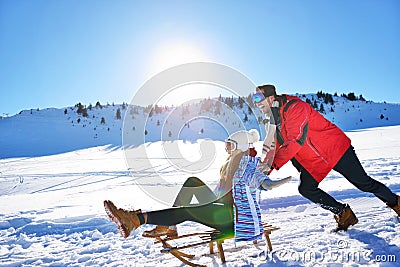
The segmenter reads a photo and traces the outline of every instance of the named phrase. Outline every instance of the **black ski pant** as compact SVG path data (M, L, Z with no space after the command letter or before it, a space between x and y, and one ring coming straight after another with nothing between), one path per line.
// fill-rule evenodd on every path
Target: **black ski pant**
M389 188L380 182L375 180L369 176L367 174L361 164L354 150L353 146L351 146L340 159L333 169L341 174L352 184L361 191L373 193L377 197L389 206L393 206L397 204L397 195L392 192ZM301 175L300 176L299 193L303 196L315 203L319 204L323 208L327 209L335 214L339 214L345 205L337 201L331 196L319 188L318 187L319 183L312 177L310 173L300 166Z
M173 207L191 206L190 203L194 195L200 204L206 204L216 200L216 197L212 190L202 181L196 177L189 177L185 182L176 197Z
M157 211L147 212L147 224L164 225L175 225L187 221L197 222L220 231L225 234L232 234L234 229L233 218L233 201L231 192L230 192L221 198L217 199L214 193L199 179L195 177L190 177L184 184L182 188L178 194L174 204L174 208ZM199 202L197 205L191 205L190 202L192 198L194 194Z

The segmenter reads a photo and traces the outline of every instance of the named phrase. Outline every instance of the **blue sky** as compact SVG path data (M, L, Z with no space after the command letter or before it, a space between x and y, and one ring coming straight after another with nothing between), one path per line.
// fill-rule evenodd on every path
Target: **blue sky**
M400 83L400 2L395 0L326 1L322 0L234 1L134 1L14 0L0 0L0 116L5 114L14 115L23 109L72 106L79 102L86 104L100 102L119 103L130 102L136 91L147 80L160 71L177 64L195 61L209 61L224 64L239 70L257 84L272 83L276 85L279 93L306 93L318 91L361 94L368 100L400 103L399 87Z

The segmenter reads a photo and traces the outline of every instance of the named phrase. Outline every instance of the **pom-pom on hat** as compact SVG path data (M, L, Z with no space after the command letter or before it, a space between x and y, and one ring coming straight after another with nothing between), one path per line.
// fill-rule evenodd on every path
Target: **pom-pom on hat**
M248 150L249 148L253 147L252 144L258 141L260 137L258 131L254 129L252 129L248 131L244 130L239 131L232 134L228 137L227 141L231 140L235 142L236 142L236 149L243 151L243 152Z

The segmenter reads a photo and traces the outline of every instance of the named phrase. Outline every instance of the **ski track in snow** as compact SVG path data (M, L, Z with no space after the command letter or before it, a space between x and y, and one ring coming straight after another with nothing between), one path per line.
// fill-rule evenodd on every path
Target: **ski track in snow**
M133 171L132 176L126 168L122 150L103 146L50 156L25 158L0 159L0 266L184 266L171 255L160 253L161 246L150 239L141 237L142 232L152 226L142 226L125 239L119 236L114 225L105 214L102 204L103 199L112 199L118 207L152 210L166 208L169 204L157 202L142 191L140 186L170 186L170 184L151 184L151 178L158 173L165 175L166 181L178 184L190 175L176 170L159 153L153 157L154 168L145 168L143 172ZM329 191L340 202L349 203L359 219L359 223L346 232L332 233L335 223L332 214L305 199L297 193L298 173L289 165L270 177L295 176L294 180L288 184L268 192L262 192L261 199L262 215L265 221L281 228L270 235L274 249L272 253L267 252L264 240L255 246L250 242L238 242L235 247L232 239L224 242L226 266L359 266L365 265L378 266L400 266L400 224L392 211L370 194L359 191L333 170L321 184L322 189ZM400 140L395 140L383 146L374 148L369 145L377 132L393 137L400 135L400 126L350 133L361 161L369 175L387 185L396 193L400 195L400 157L397 152ZM217 254L210 256L207 245L186 250L196 255L192 261L209 266L220 266L221 262ZM212 166L204 172L196 175L214 187L219 168L226 156L222 150ZM209 228L192 222L186 222L178 226L178 232L185 233L204 230ZM216 146L224 146L219 141Z

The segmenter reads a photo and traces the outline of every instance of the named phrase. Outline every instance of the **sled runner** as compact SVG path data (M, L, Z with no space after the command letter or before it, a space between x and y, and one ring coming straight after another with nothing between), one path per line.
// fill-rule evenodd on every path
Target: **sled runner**
M181 261L186 264L194 267L198 266L199 267L204 266L192 262L189 260L195 257L195 255L185 253L182 250L189 248L207 244L209 244L210 254L214 254L214 242L216 243L220 258L222 263L226 262L222 243L226 240L234 237L231 235L228 236L220 233L220 232L215 230L213 231L209 231L187 234L176 237L161 236L156 238L155 244L161 243L163 249L159 252L164 253L168 253L174 256ZM264 223L263 222L264 234L265 238L267 242L269 251L272 251L272 244L269 235L274 231L281 228ZM175 243L174 241L182 241L181 244L175 246L171 244L171 241ZM254 244L257 244L257 241L253 241Z

